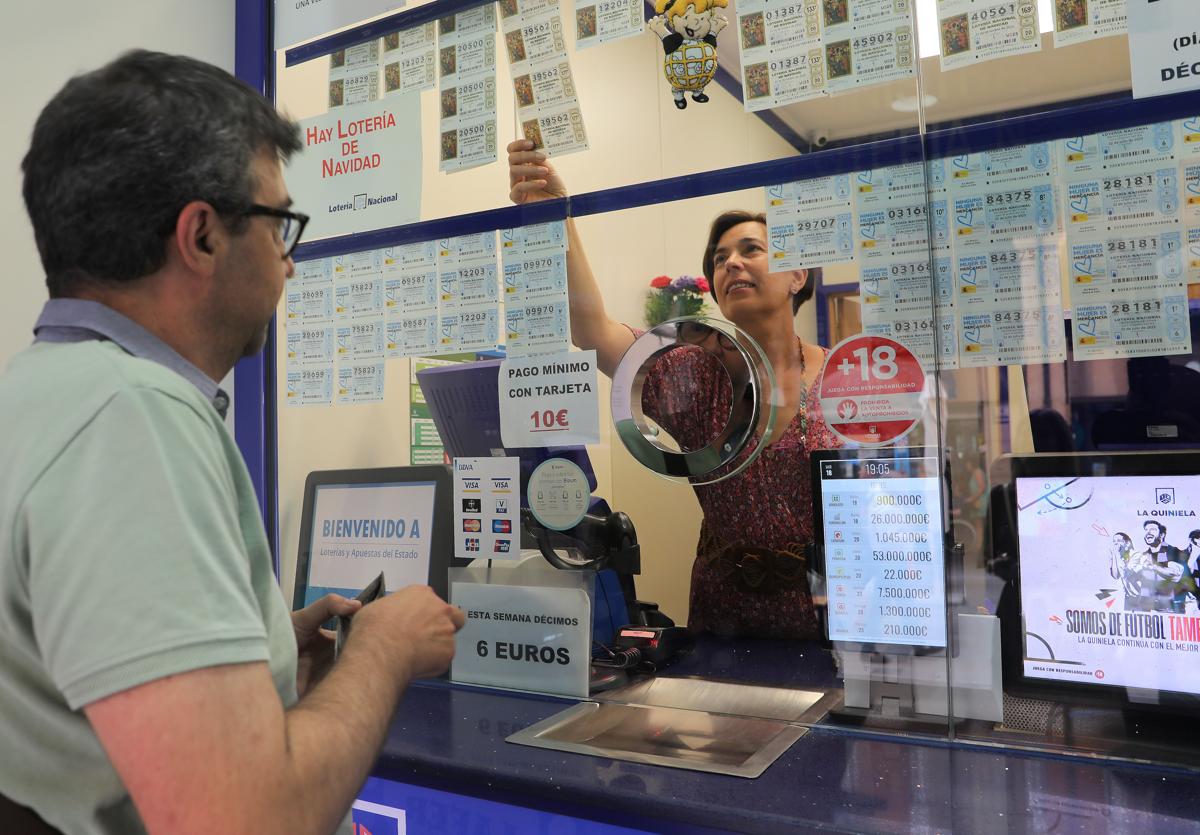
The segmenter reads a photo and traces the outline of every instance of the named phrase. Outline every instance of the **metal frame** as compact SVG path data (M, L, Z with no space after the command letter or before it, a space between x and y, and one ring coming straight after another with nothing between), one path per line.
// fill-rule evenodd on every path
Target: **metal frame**
M280 557L278 537L277 413L276 404L276 323L272 318L263 351L239 361L234 371L234 435L247 466L255 490L273 558L276 577L280 575ZM235 73L238 78L271 100L274 96L273 51L271 47L272 17L271 0L235 0Z

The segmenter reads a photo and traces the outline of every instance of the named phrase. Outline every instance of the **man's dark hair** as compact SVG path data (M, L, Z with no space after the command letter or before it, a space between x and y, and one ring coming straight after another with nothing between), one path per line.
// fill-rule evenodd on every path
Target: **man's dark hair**
M220 68L189 58L135 49L100 69L71 79L40 113L23 164L23 193L52 298L71 294L82 282L125 283L155 272L166 262L166 241L182 208L195 199L211 203L237 233L247 221L236 214L250 205L256 186L250 166L253 158L263 150L276 152L285 160L302 147L298 126L282 116L262 96Z
M757 222L767 226L765 214L748 212L743 210L732 210L720 214L711 224L702 264L703 273L709 284L710 293L717 302L714 278L714 258L716 249L721 237L731 228L745 222ZM792 297L793 316L797 313L801 305L813 296L815 286L820 281L823 271L822 267L809 267L808 278L803 288Z
M1143 524L1144 529L1150 525L1154 525L1158 527L1160 532L1160 535L1165 536L1167 529L1164 524L1156 520L1150 519L1152 520L1146 520Z

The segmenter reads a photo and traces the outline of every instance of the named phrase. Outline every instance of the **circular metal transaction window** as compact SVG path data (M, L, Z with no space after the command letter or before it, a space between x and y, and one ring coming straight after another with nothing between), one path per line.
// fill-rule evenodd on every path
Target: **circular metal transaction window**
M691 484L711 484L740 473L758 456L771 434L775 419L777 396L774 375L767 357L755 340L731 322L704 317L688 317L666 321L640 335L626 352L612 377L611 409L618 436L636 460L655 473L672 480L685 479Z

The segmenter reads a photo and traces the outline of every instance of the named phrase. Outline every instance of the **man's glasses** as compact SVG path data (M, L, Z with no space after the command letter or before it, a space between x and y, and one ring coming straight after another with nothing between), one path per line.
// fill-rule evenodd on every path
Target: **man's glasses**
M736 350L736 346L731 337L719 330L695 321L686 321L676 323L677 338L682 342L695 345L701 344L715 333L717 337L718 344L725 350Z
M310 219L308 215L303 214L257 204L253 204L238 214L245 216L254 216L259 215L281 219L278 232L285 250L282 258L286 259L291 256L299 242L305 228Z

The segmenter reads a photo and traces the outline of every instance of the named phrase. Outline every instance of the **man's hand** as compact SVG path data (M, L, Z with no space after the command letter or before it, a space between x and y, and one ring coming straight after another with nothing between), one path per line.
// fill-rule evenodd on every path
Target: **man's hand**
M454 655L454 637L465 621L464 612L442 600L429 586L413 586L406 587L372 603L356 615L353 630L345 648L347 653L353 651L358 641L383 641L400 657L407 657L410 679L425 678L439 675L447 670Z
M552 167L544 153L533 149L533 141L526 139L516 139L507 146L508 154L510 186L510 199L517 204L521 204L566 197L567 190L562 180Z
M362 603L334 594L328 594L312 604L291 614L298 649L297 690L302 697L308 689L323 677L333 662L334 634L321 628L321 624L333 617L353 615L362 607Z

